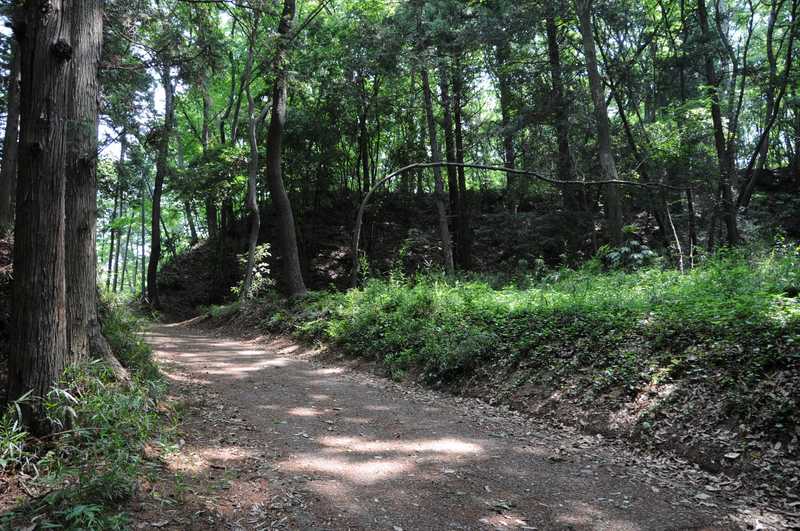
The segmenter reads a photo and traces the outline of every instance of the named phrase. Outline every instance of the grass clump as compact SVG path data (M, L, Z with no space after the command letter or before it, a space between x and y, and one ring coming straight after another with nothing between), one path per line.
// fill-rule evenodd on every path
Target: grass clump
M46 412L55 429L52 436L41 439L30 439L18 421L19 413L14 403L0 419L0 454L5 472L19 483L30 497L0 518L0 527L11 529L34 522L41 528L80 529L128 529L128 518L122 509L124 502L134 494L138 478L144 466L143 447L160 432L163 422L156 408L156 401L165 389L149 348L140 338L141 324L122 304L111 304L105 308L103 320L104 331L115 353L131 373L132 383L127 387L115 381L113 373L102 361L91 361L68 367L62 378L45 399Z

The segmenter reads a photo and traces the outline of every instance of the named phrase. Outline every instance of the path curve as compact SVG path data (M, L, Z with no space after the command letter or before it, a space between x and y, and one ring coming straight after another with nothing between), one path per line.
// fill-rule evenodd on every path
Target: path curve
M154 326L146 336L172 383L171 394L183 402L180 450L164 457L164 466L180 480L175 504L162 507L165 519L156 523L164 529L318 529L382 530L577 529L637 530L736 529L723 501L657 466L648 469L618 447L599 438L544 427L511 412L473 400L450 397L381 379L361 372L315 362L306 349L286 339L236 340L180 325ZM140 526L146 525L145 506Z

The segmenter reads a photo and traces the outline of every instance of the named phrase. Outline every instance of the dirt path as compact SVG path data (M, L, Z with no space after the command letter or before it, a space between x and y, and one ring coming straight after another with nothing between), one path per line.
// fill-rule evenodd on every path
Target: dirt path
M666 530L738 528L730 501L692 481L692 471L658 459L643 465L641 459L602 439L543 427L512 413L469 399L459 399L400 385L359 372L315 363L303 348L287 340L243 341L214 337L207 332L175 325L154 327L147 335L174 386L171 392L184 402L180 449L162 458L165 480L151 485L161 506L144 501L137 516L139 528L186 529L365 529L376 530L555 529Z

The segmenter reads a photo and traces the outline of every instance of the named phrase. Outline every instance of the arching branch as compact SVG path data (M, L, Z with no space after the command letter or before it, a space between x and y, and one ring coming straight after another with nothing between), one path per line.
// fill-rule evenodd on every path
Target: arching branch
M371 198L378 189L391 180L411 170L438 167L452 166L466 168L501 172L527 176L545 182L556 185L578 185L583 186L606 185L610 184L643 188L688 192L690 188L682 188L659 183L648 183L620 180L585 181L579 180L560 180L545 176L540 173L528 170L514 169L498 166L468 163L448 162L434 162L414 163L401 168L385 176L374 183L365 196L360 205L357 214L353 233L352 256L352 271L351 282L354 287L357 285L359 272L359 262L358 258L361 230L365 210Z

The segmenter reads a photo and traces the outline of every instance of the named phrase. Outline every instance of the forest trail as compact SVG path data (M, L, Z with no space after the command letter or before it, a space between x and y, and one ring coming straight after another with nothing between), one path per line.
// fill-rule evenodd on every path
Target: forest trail
M382 530L513 529L705 530L738 528L724 500L694 484L683 473L656 460L646 461L603 439L545 427L498 407L397 384L362 372L315 362L308 351L287 339L236 340L180 325L157 325L146 334L171 383L170 394L183 404L180 449L161 457L165 480L153 484L165 501L159 508L143 500L133 511L140 528L185 529L359 529Z

